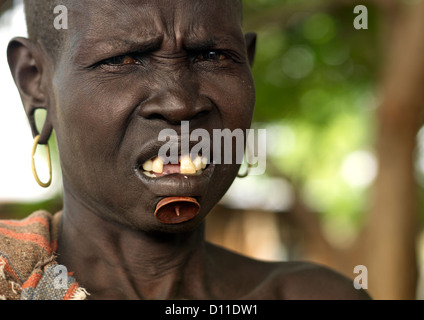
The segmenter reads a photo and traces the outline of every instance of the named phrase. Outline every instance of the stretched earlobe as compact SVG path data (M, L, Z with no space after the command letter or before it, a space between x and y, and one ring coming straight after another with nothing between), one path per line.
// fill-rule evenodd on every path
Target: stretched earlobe
M8 63L15 83L19 91L24 108L31 127L33 137L40 135L39 144L47 144L52 131L52 127L50 119L49 104L49 95L46 90L46 85L48 74L47 69L47 60L40 47L40 46L28 39L19 37L12 39L9 43L7 50ZM35 116L35 111L41 108L47 110L47 115L43 128L40 133L36 127Z
M38 143L38 144L47 145L49 139L52 133L53 129L53 127L49 118L50 113L49 113L47 108L39 107L32 107L29 114L27 114L28 119L31 129L33 137L35 137L39 136ZM37 110L41 110L39 109L43 109L47 111L43 126L42 127L40 132L37 125L36 117L35 115Z
M257 34L255 33L250 32L245 34L245 38L247 53L249 61L250 66L254 65L253 64L256 51L256 46Z

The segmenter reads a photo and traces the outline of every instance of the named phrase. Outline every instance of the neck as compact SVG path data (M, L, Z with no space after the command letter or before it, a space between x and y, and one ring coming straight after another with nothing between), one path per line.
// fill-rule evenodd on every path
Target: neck
M204 283L205 250L203 225L191 232L179 234L149 233L129 228L102 218L74 197L67 195L64 199L64 206L58 240L58 261L73 272L78 282L90 292L92 298L138 299L142 298L151 299L188 298L192 295L203 296L204 292L189 292L194 288L193 284Z

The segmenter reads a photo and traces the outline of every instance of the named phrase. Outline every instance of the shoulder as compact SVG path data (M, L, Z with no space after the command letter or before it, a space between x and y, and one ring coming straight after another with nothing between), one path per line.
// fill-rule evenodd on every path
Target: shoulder
M51 242L53 240L51 236L52 232L52 216L50 213L43 211L37 211L21 220L0 220L0 255L2 259L11 263L21 264L21 261L27 261L27 266L31 260L37 261L40 255L47 254L45 253L51 254L52 250Z
M43 240L50 240L51 227L53 218L51 214L45 211L36 211L22 220L0 220L0 234L1 244L4 244L8 240L21 243L31 243L43 246Z
M313 263L303 262L285 262L275 267L275 277L276 283L280 286L282 295L286 299L300 299L304 300L308 299L321 300L367 300L371 297L363 290L359 290L354 288L353 280L330 268Z
M232 278L244 278L243 281L248 281L251 285L246 293L244 298L249 299L270 299L305 300L355 300L370 299L367 293L363 290L354 289L353 280L330 268L313 263L305 262L268 262L252 259L224 249L215 247L219 254L214 257L232 267L222 272L236 272Z
M48 257L51 253L50 234L52 217L49 213L42 211L38 211L21 220L0 220L0 298L14 300L20 297L19 290L14 289L20 288L30 275L35 267L44 257Z

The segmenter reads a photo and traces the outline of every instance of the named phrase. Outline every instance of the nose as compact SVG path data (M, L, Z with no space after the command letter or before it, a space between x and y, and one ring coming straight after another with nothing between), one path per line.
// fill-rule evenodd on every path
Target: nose
M180 78L170 83L160 85L158 90L154 91L152 95L142 104L139 114L146 119L159 119L164 120L171 124L176 125L180 124L183 121L189 121L205 115L211 111L213 103L205 96L200 94L198 87L193 81L184 81Z

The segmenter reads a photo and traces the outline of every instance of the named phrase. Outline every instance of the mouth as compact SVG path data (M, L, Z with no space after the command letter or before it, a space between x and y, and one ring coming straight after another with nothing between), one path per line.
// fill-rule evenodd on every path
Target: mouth
M184 155L180 155L178 158L178 163L164 163L164 161L160 156L156 156L146 161L139 166L139 169L142 174L150 178L159 178L164 176L181 174L182 175L201 175L208 167L208 158L198 155L193 158L188 154Z
M138 165L138 170L141 180L148 183L150 189L162 199L155 205L154 215L159 222L166 224L179 224L193 219L199 214L200 208L199 198L203 195L205 189L209 182L213 165L208 163L208 158L199 154L193 157L189 153L173 157L175 161L167 161L167 163L159 156L155 156L145 161Z
M164 143L160 141L154 141L141 147L142 151L136 159L134 170L136 175L145 188L151 192L154 200L154 205L164 197L191 197L195 198L199 201L210 189L214 174L216 170L216 165L210 161L210 155L214 152L209 148L196 150L195 145L190 143L186 151L175 148L175 155L170 152L162 153Z

